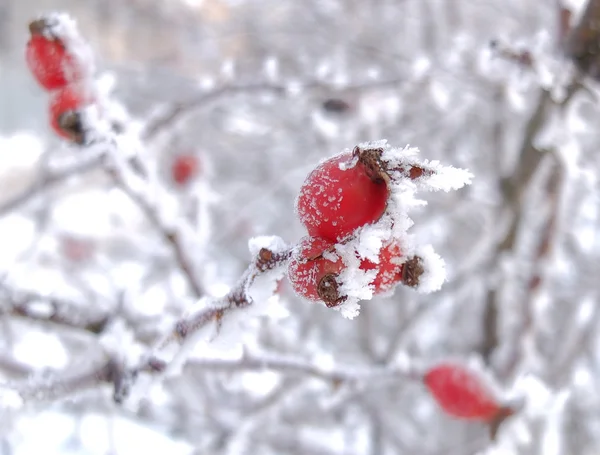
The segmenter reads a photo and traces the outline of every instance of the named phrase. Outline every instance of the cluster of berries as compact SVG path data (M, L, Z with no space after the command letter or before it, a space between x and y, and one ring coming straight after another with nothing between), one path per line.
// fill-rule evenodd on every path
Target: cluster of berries
M442 166L437 163L420 162L416 156L417 150L412 148L394 149L385 140L360 145L320 163L306 178L296 202L297 214L310 235L301 240L288 265L288 277L296 293L311 301L324 303L328 307L349 307L345 315L352 317L357 311L357 301L370 299L374 295L391 293L399 283L426 292L437 290L444 280L443 261L431 250L421 250L420 254L411 237L406 232L412 223L406 213L410 206L410 196L418 189L456 189L469 182L470 174L463 170Z
M50 124L53 130L59 137L80 145L87 143L92 133L92 122L85 116L90 114L88 107L93 106L98 107L95 83L93 79L94 67L93 56L90 49L77 32L74 22L66 16L58 14L49 14L34 21L29 24L30 37L26 47L26 62L31 73L42 88L50 94L49 108ZM171 164L171 176L174 183L179 186L187 185L199 172L199 161L196 155L186 153L175 156ZM118 131L116 123L111 126L113 131Z
M79 36L76 32L72 34L71 24L59 15L55 14L43 17L34 21L29 24L30 37L26 49L26 61L30 71L40 86L50 94L49 108L50 122L52 128L57 135L70 141L81 144L85 142L85 123L82 117L84 108L94 103L93 86L89 81L93 72L93 60L85 43L78 43Z

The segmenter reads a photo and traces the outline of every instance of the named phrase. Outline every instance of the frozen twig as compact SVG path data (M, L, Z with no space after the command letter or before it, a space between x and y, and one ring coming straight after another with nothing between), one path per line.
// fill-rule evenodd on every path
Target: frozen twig
M186 115L211 103L223 98L240 94L271 93L280 96L286 96L290 91L290 85L285 83L276 83L261 82L242 85L231 85L219 87L198 96L188 101L173 104L147 123L141 135L143 140L150 140L169 127ZM297 85L300 90L311 90L320 89L332 93L350 93L379 88L392 87L406 81L405 77L385 80L371 81L366 83L350 85L343 87L334 87L322 81L316 80L300 81Z
M0 355L0 372L10 377L21 377L26 376L32 373L32 368L25 364L18 361L7 354L6 355L2 354L4 355Z
M45 171L40 176L31 186L9 200L0 205L0 216L4 215L18 208L39 194L48 191L53 187L65 181L71 177L85 173L98 167L103 161L104 155L98 154L90 157L89 156L73 165L53 171Z
M96 388L100 385L108 383L112 384L114 389L113 397L116 402L121 402L123 397L127 394L130 381L128 374L119 362L114 359L110 359L100 365L94 366L77 373L62 377L58 375L48 379L32 379L22 383L5 384L4 387L8 387L18 393L21 398L25 403L33 401L38 402L47 402L59 400L87 390Z
M38 322L47 322L59 325L68 328L83 330L95 334L101 333L110 319L110 316L106 314L101 314L94 317L84 316L80 309L81 305L78 305L74 302L64 299L41 295L35 293L30 291L15 291L4 287L0 292L4 294L3 299L5 304L0 304L0 314L7 314Z
M579 22L571 31L565 45L567 54L574 62L580 71L595 79L600 78L600 61L598 57L600 53L600 36L597 25L600 15L600 0L588 0L587 5Z
M523 225L522 206L524 197L532 179L547 153L534 145L538 136L544 127L551 108L562 108L568 104L581 86L577 78L569 85L565 98L558 103L554 102L549 91L541 89L537 104L526 126L516 166L512 175L501 180L500 187L505 201L499 211L499 216L504 213L508 213L511 221L505 235L498 242L495 256L498 260L507 253L515 249L518 234ZM502 290L500 286L493 285L489 288L486 298L483 319L483 328L484 338L482 343L481 352L484 359L489 362L500 341L498 333L499 310L502 298ZM504 373L508 374L505 366Z
M328 366L324 367L310 361L295 357L270 355L263 354L257 355L247 354L239 359L195 359L189 362L186 368L203 371L251 371L270 370L289 374L311 376L336 385L346 382L368 382L378 379L400 378L407 379L420 379L419 373L408 368L400 367L376 367L370 368L342 365Z
M247 307L254 303L249 293L249 288L258 276L273 269L283 267L287 262L291 254L290 249L280 252L275 252L263 247L253 262L248 267L231 291L223 297L211 300L211 306L189 316L177 322L173 330L161 344L161 348L175 341L181 343L192 334L213 322L217 324L218 330L222 320L230 311Z
M194 296L198 298L205 294L201 283L194 269L193 262L189 256L188 250L184 244L181 233L176 230L176 228L168 226L161 218L156 208L145 196L129 186L118 170L110 169L109 172L116 184L140 209L170 247L177 263L181 271L186 278Z

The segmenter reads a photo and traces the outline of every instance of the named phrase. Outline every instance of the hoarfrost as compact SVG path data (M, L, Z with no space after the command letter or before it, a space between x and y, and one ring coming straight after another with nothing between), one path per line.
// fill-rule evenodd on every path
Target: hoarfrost
M286 250L287 245L281 237L275 236L258 236L250 239L248 245L250 252L253 257L257 256L262 248L267 249L274 253L280 253Z
M23 407L24 401L20 394L15 390L1 384L0 385L0 411L13 410L17 410Z
M48 27L44 31L47 39L59 38L63 43L69 54L73 55L78 63L77 70L82 72L82 74L78 74L78 78L89 79L93 76L96 70L94 54L88 43L81 37L75 20L65 13L52 13L39 18L45 20ZM73 75L67 74L67 80L73 80ZM67 65L64 70L72 69Z

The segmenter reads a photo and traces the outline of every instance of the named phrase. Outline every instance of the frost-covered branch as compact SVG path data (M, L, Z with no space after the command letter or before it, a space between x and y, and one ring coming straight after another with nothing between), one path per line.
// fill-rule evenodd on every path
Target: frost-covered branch
M210 299L206 307L178 321L173 330L160 345L161 349L173 342L182 343L191 335L210 324L215 323L218 332L225 317L232 311L245 309L255 303L251 289L257 278L269 272L275 271L275 279L281 278L284 269L291 254L291 249L283 247L284 243L277 238L278 249L272 249L265 247L261 247L256 254L255 260L251 263L238 281L226 295L220 298ZM274 289L259 289L260 293L259 298L268 298Z
M6 355L0 354L0 372L5 375L9 377L15 377L20 378L27 375L31 374L33 370L30 366L18 361L10 356Z
M103 160L104 155L100 154L87 156L79 160L74 164L56 170L48 171L43 171L37 180L29 187L9 200L0 205L0 216L4 215L17 209L39 194L48 191L55 186L74 176L83 174L99 167Z
M23 403L38 402L50 402L66 398L108 383L113 384L113 397L116 402L121 402L123 397L127 395L130 378L119 362L113 359L109 360L99 365L93 366L76 373L71 373L65 376L55 374L48 378L33 378L23 382L0 384L0 394L3 389L17 394Z
M395 86L406 80L402 77L392 79L372 81L360 84L352 84L344 86L333 86L324 81L316 80L300 81L293 83L260 82L243 85L228 85L212 89L188 101L177 103L165 108L163 112L150 119L142 132L142 139L150 140L173 125L183 117L220 99L241 94L270 93L279 96L285 96L295 93L299 90L321 90L333 94L344 94Z
M182 233L174 226L169 226L164 222L155 206L146 196L130 186L118 169L109 169L110 174L119 188L135 203L144 214L157 232L161 235L163 239L170 247L173 253L175 260L186 279L195 297L198 298L205 294L203 287L194 267L193 262L189 255L189 250L184 243Z
M600 51L600 34L598 30L597 24L600 19L600 0L588 0L587 4L578 24L572 29L565 46L567 54L574 62L580 71L595 79L600 78L600 66L598 60L598 55Z
M255 371L268 370L280 372L287 374L297 374L314 377L338 385L344 382L368 382L379 379L392 379L417 380L421 379L419 372L405 365L385 367L375 366L368 368L363 365L358 366L338 365L319 366L318 363L295 357L260 354L247 354L239 359L192 359L185 368L201 371L223 371L227 372L238 371Z
M6 314L38 322L49 322L60 326L82 330L95 334L101 333L110 319L109 315L103 313L91 318L88 310L83 310L82 306L66 299L42 295L29 291L16 291L5 287L0 289L4 302L0 306L0 314Z
M520 231L524 228L523 209L524 198L534 176L539 169L542 162L549 152L545 150L540 150L536 145L536 141L545 126L552 109L564 108L570 102L581 87L580 81L576 78L567 86L565 98L558 102L554 101L550 92L545 89L541 89L536 106L531 115L525 129L519 152L517 161L512 174L502 179L500 183L500 190L504 200L498 212L498 218L507 215L509 220L508 227L503 237L498 240L495 256L498 262L504 258L507 253L514 251ZM482 356L487 361L491 361L491 356L502 341L498 332L501 303L504 289L502 283L505 278L501 277L499 283L490 285L485 302L483 318L483 340L481 350ZM505 364L503 368L504 374L508 374L509 367ZM510 343L521 343L513 339Z

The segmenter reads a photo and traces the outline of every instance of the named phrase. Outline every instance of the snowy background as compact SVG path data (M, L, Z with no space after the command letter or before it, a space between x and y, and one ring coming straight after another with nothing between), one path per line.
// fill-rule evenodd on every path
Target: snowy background
M600 91L593 80L578 76L561 51L560 2L511 0L209 0L179 3L174 0L0 0L0 454L214 454L372 454L595 454L600 443L600 314L598 310L600 253L600 163L597 154ZM447 280L440 291L426 295L401 287L391 296L366 302L355 320L295 296L284 279L275 297L262 302L267 317L250 314L225 327L228 332L186 345L187 363L160 375L141 373L123 404L113 402L114 380L106 380L107 359L134 360L153 346L183 317L202 305L201 297L219 298L230 291L252 258L247 245L251 237L276 235L294 245L305 233L294 212L294 201L305 177L320 160L364 141L386 138L394 146L419 146L422 157L471 170L474 184L455 192L425 194L428 205L414 212L412 232L421 243L430 243L446 262ZM135 200L98 166L96 151L69 146L52 135L48 125L47 98L26 70L24 55L28 22L41 12L68 11L96 53L103 87L111 88L142 129L143 144L136 152L152 176L147 199ZM477 364L520 409L491 441L485 425L455 420L442 412L421 383L404 372L448 358ZM197 155L201 170L192 185L174 185L170 165L178 154ZM167 234L169 225L182 229L184 258ZM587 2L565 1L576 25Z

